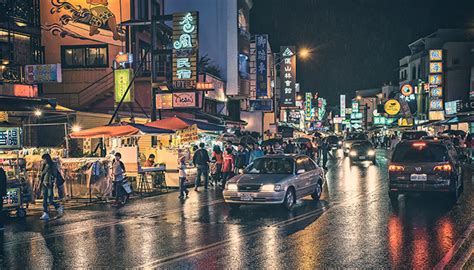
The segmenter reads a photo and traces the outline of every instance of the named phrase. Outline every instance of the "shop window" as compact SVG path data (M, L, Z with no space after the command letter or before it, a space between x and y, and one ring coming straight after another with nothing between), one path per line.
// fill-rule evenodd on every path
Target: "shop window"
M107 45L81 45L77 46L61 46L61 60L63 68L87 68L108 67L108 52Z
M248 56L243 54L239 54L239 72L240 78L245 79L249 79L250 67L249 62L249 58Z

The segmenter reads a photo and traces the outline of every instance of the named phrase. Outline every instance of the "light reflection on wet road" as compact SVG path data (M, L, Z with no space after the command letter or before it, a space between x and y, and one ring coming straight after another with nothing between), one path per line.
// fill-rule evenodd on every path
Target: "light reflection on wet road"
M233 269L252 268L284 269L293 268L310 269L326 267L386 268L391 267L414 268L433 268L453 246L467 228L473 217L474 201L472 179L465 180L465 189L457 205L451 206L438 196L400 196L399 209L393 210L388 199L385 152L379 150L377 159L378 165L359 164L351 167L347 159L339 157L330 161L327 184L320 202L314 202L308 197L300 201L293 211L289 213L276 207L256 206L246 206L235 212L231 211L223 202L219 191L192 193L189 199L184 202L178 201L176 193L133 201L122 209L114 209L107 205L98 205L69 209L65 217L46 224L38 220L38 215L30 216L24 220L10 219L0 233L0 254L2 261L0 268L84 268L99 267L108 268L153 267L174 269L185 268L229 268Z

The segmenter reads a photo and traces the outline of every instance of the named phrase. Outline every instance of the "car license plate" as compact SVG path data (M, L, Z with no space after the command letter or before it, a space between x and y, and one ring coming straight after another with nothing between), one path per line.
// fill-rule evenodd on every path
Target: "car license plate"
M359 159L363 160L367 158L364 156L359 156Z
M427 175L425 174L411 174L410 179L412 181L427 181Z
M253 198L250 194L246 194L242 193L244 194L240 194L240 199L243 201L252 201L253 199Z

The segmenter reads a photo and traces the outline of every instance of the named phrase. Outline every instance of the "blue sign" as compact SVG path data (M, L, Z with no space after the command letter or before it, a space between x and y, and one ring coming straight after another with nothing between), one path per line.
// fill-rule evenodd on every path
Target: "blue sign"
M273 109L273 100L271 99L260 99L258 100L249 100L250 106L250 110L253 111L272 111Z
M268 35L256 35L255 41L256 43L256 99L267 97L268 95L267 67L267 51Z

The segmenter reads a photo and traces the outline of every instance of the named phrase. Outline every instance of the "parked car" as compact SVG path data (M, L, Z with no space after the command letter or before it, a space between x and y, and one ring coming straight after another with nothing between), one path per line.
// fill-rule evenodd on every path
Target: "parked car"
M326 138L326 139L328 143L331 150L338 149L340 149L342 146L342 141L339 137L334 135L331 135Z
M359 142L356 142L352 144L349 154L350 162L351 166L354 162L359 161L369 161L373 163L375 166L376 162L376 154L375 149L371 142L367 141L363 141Z
M463 187L462 170L462 164L457 152L452 144L439 140L425 141L427 140L419 140L417 141L402 141L396 147L389 166L389 193L390 199L395 205L399 194L415 192L423 193L428 192L444 193L453 201L457 201L460 191Z
M419 140L423 137L428 136L428 133L425 131L406 131L402 133L401 140Z
M234 177L228 181L224 190L223 194L225 202L233 209L237 209L243 204L280 204L285 208L289 210L293 207L297 200L306 196L311 195L314 200L319 200L322 192L325 181L324 171L312 160L308 156L291 154L283 155L268 155L257 159L244 170L243 174Z
M350 149L353 143L365 141L368 141L368 138L366 134L357 132L353 132L355 133L348 133L344 140L343 147L344 156L348 156L350 151Z

